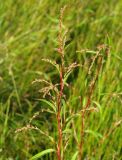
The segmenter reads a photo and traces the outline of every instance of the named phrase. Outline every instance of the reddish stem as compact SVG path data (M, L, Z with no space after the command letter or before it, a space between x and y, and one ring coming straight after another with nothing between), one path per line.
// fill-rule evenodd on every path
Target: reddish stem
M61 110L61 101L63 93L64 84L63 83L63 73L62 68L61 66L60 75L60 92L58 97L57 104L58 109L57 116L58 130L58 141L57 152L57 156L58 160L61 160L61 153L62 139L62 133L61 118L60 114Z
M83 142L84 135L85 121L85 117L87 108L89 108L90 107L92 95L94 91L95 85L99 75L100 70L102 66L102 57L99 57L99 63L95 77L95 78L93 82L90 87L90 92L88 97L87 102L83 111L81 114L82 119L81 126L81 140L79 146L79 160L82 160L83 146L83 144L84 140Z
M61 155L62 138L62 132L61 117L61 101L62 99L64 86L63 79L64 63L64 50L63 45L64 41L62 33L62 22L64 11L66 7L66 6L63 8L61 8L59 22L59 31L58 40L59 46L57 50L60 55L61 60L60 73L60 90L57 101L57 121L58 125L57 123L58 127L58 139L57 152L57 156L58 160L59 160L63 159Z

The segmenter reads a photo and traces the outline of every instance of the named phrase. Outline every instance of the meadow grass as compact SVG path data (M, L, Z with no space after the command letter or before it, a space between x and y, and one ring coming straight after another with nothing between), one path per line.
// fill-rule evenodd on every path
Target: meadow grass
M56 49L58 46L59 20L60 10L63 6L67 5L63 18L63 34L67 29L66 39L64 48L65 52L65 65L70 66L69 71L73 69L72 63L76 62L81 65L73 70L72 73L67 75L66 81L68 85L64 88L63 97L61 97L61 126L63 123L62 132L63 136L61 144L61 156L66 160L74 160L79 158L93 160L121 160L122 158L122 86L122 24L121 19L122 1L96 0L93 1L87 0L82 1L78 0L64 0L60 1L56 0L29 0L25 1L17 0L1 0L0 3L0 136L0 160L24 160L29 159L38 153L46 154L43 151L50 148L49 153L38 159L45 160L53 160L58 159L56 152L57 148L57 144L60 136L57 129L57 117L52 111L52 107L55 112L55 108L50 100L50 95L43 95L45 84L33 81L43 79L54 84L59 83L60 79L57 71L54 66L47 63L48 59L59 64L61 63L60 56ZM104 45L100 53L103 57L102 66L96 81L89 107L85 109L90 109L85 113L85 117L83 120L84 107L87 103L89 95L89 85L93 82L98 69L99 63L98 56L94 61L93 59L97 53L100 45ZM104 56L106 52L106 45L109 52L108 56ZM55 94L52 90L51 95L54 98ZM80 155L81 147L82 145L82 152ZM91 71L89 75L87 71ZM57 100L53 99L55 103Z

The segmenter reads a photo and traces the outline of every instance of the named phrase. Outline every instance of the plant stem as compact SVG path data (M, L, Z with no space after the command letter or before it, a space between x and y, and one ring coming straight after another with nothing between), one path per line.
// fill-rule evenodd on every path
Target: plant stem
M62 23L63 15L66 5L63 9L62 7L60 11L59 26L59 30L58 41L59 48L57 50L60 55L61 60L60 69L60 89L59 94L57 100L57 117L58 137L57 153L57 156L58 160L62 160L63 159L63 155L61 155L62 139L62 132L61 117L61 102L63 94L64 84L63 80L64 68L64 42L62 32Z
M57 115L58 129L58 139L57 154L58 160L61 160L61 153L62 139L62 133L61 118L61 114L60 116L61 110L61 101L63 93L64 84L63 83L63 74L62 69L61 67L60 74L60 91L57 102L58 112L57 110Z
M90 106L93 92L94 92L96 82L99 76L100 70L101 70L103 57L101 56L99 56L98 61L99 65L98 63L98 66L95 77L93 80L93 81L90 86L90 90L89 95L87 99L87 104L86 102L85 108L83 112L81 112L81 121L82 119L81 126L81 138L79 146L79 160L82 160L83 149L83 145L84 141L83 142L84 135L85 123L85 119L86 111Z

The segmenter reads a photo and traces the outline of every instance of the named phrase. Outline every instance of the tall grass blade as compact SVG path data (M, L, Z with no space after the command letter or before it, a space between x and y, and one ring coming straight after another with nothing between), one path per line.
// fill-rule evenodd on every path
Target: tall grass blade
M52 152L56 152L55 151L54 149L48 149L46 150L45 150L35 155L31 158L29 159L31 160L35 160L42 157L43 156Z

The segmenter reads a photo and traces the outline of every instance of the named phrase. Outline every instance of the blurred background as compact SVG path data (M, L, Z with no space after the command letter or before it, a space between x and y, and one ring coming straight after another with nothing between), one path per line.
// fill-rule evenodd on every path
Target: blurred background
M52 147L49 141L37 131L26 131L15 134L16 129L26 126L33 115L40 110L44 106L37 99L42 98L42 94L38 92L43 86L42 84L32 84L33 80L43 77L54 81L58 81L57 74L54 68L41 60L42 58L46 58L59 61L59 56L55 50L58 44L57 41L59 17L61 7L67 5L63 20L64 29L68 30L66 43L65 46L65 60L68 65L75 61L88 67L92 56L98 45L105 44L110 47L110 55L99 78L93 98L95 107L100 108L100 113L93 113L87 122L88 136L87 141L84 145L84 159L96 160L100 159L107 160L122 160L122 127L121 123L122 117L122 0L108 0L44 0L0 0L0 136L0 160L25 160L45 149ZM86 71L82 68L74 71L68 80L71 89L66 91L67 101L69 105L75 112L80 106L79 102L74 100L80 96L84 96L89 80L86 76ZM56 126L54 118L47 113L41 113L33 122L33 124L55 136L55 130L53 126ZM74 141L72 138L66 154L67 160L69 154L72 155L75 151L77 147L74 146ZM107 140L99 146L100 142L100 136L105 134L110 131L111 133ZM55 159L53 154L52 158L47 156L41 159ZM76 122L77 126L81 124L79 121ZM89 50L92 51L88 53L84 50ZM115 125L118 121L119 125Z

